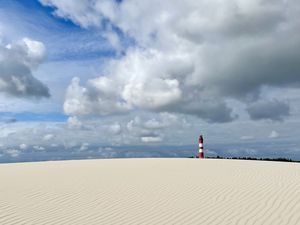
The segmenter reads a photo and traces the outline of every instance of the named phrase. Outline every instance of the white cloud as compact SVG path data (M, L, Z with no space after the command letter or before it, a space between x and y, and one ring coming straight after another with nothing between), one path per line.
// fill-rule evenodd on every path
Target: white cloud
M72 1L68 0L64 1L56 0L41 0L40 2L45 5L48 6L57 6L57 10L53 13L58 16L67 18L84 27L87 27L91 25L98 26L101 24L101 20L102 16L96 11L96 4L97 3L86 0L80 1Z
M35 145L34 144L33 149L40 151L44 151L45 149L45 147L37 145Z
M120 124L116 122L115 123L109 126L109 130L111 133L116 135L121 133L122 129Z
M145 121L142 125L144 128L149 129L160 129L177 126L186 126L188 125L185 119L180 118L174 114L164 112L166 113L161 113L156 117L158 118L152 118L148 120Z
M106 151L111 151L115 150L111 147L99 147L98 150L99 152Z
M46 134L45 136L44 134L43 140L45 141L49 141L53 139L54 137L54 135L52 134Z
M19 147L21 150L25 150L29 147L25 144L23 143L19 145Z
M125 112L129 109L128 105L118 100L117 91L115 92L113 91L116 85L109 81L109 79L100 77L100 78L89 81L89 88L82 87L79 83L80 82L79 78L73 78L71 85L67 88L66 99L64 103L64 112L70 115L76 114L80 115L95 114L106 115ZM109 88L106 86L109 85ZM112 88L112 90L109 89Z
M106 115L122 113L138 109L162 112L175 112L194 115L210 122L228 122L237 118L232 109L227 103L227 99L234 99L248 105L250 100L263 98L260 94L262 86L289 86L300 83L299 76L300 68L297 60L300 56L296 49L300 42L298 28L297 11L299 4L295 1L291 1L288 6L282 1L277 1L271 4L265 0L221 2L216 0L208 1L150 1L129 0L118 3L111 1L83 1L79 3L69 1L41 0L43 4L55 7L55 15L69 19L85 28L94 26L105 32L113 32L112 26L119 28L123 33L134 40L137 44L126 49L125 55L109 62L98 78L89 80L84 87L80 85L78 79L73 80L68 89L64 106L65 112L74 115L85 115L90 114ZM101 25L104 20L110 21L108 28ZM120 44L115 37L116 46ZM265 115L273 118L277 115ZM248 110L252 118L253 112Z
M148 129L159 129L164 127L164 124L163 124L159 121L153 118L153 119L148 120L144 123L144 127Z
M84 151L88 150L89 146L89 143L82 143L79 149L80 151Z
M12 157L18 157L20 155L20 151L15 149L8 149L4 152L6 152L6 154L10 155Z
M68 118L67 123L68 127L71 129L75 128L77 129L81 129L83 126L82 122L75 116L72 116Z
M188 146L197 144L199 133L204 134L206 146L222 155L222 149L238 149L241 155L249 154L244 149L252 149L256 150L265 145L272 142L267 140L271 130L287 134L277 140L280 145L286 146L284 151L275 148L274 152L284 155L288 150L295 149L299 142L299 122L287 120L285 123L271 123L268 121L261 121L259 124L253 121L242 121L226 124L216 124L210 125L198 119L187 117L188 122L184 123L184 116L181 115L149 113L136 113L136 114L93 119L83 118L81 122L84 127L89 127L89 129L69 129L65 123L45 122L28 122L24 123L20 122L11 124L0 124L1 131L5 133L10 130L14 130L14 133L9 135L9 138L5 137L0 137L0 143L3 144L0 148L0 153L4 154L4 158L9 155L5 153L6 149L20 149L21 157L28 157L27 153L31 154L32 150L36 150L33 154L39 154L52 156L56 156L62 153L72 157L72 151L79 154L87 154L98 150L99 146L110 147L114 147L113 154L122 154L122 148L120 149L116 146L140 146L142 151L147 145L172 146ZM163 124L165 117L174 122L163 127L159 126L144 126L149 121L157 121ZM251 142L251 146L245 146L245 141L239 138L242 134L247 135L254 134L257 141ZM110 126L114 124L117 119L119 124L122 128L121 134L114 135L108 130ZM44 141L43 137L48 134L53 134L54 138L50 141ZM26 154L22 154L20 145L26 143L27 147ZM192 148L196 152L198 148L188 147L187 150Z
M254 137L249 135L250 136L241 136L240 139L243 140L250 140L254 139Z
M109 27L108 30L102 33L102 36L107 39L112 46L116 51L120 53L123 49L119 36Z
M34 69L35 68L41 63L42 63L46 56L46 49L43 43L38 41L32 40L26 37L25 39L24 37L20 43L21 47L22 45L26 51L28 59L28 62L25 63L29 64L27 65Z
M278 138L280 136L278 132L274 130L270 132L272 133L269 134L269 138Z
M173 133L179 132L188 127L189 123L185 119L183 116L176 115L168 113L162 113L156 114L152 113L149 115L145 113L138 116L133 117L135 118L129 120L123 127L128 131L122 133L126 135L126 139L134 142L138 142L140 141L144 143L157 142L161 141L163 137L168 136L172 139L174 138Z
M162 140L162 138L157 136L144 136L146 137L141 137L141 141L147 143L152 143L161 142Z
M43 84L32 75L32 71L38 67L42 62L44 60L46 51L43 43L29 39L30 38L23 38L22 40L16 43L6 45L0 44L0 91L13 96L20 97L48 97L50 96L48 87Z

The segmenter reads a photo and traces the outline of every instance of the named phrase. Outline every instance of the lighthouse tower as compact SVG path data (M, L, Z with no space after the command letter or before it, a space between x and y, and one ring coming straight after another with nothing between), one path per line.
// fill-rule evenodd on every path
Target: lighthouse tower
M203 145L203 137L201 134L199 137L199 159L202 158L203 159L204 158Z

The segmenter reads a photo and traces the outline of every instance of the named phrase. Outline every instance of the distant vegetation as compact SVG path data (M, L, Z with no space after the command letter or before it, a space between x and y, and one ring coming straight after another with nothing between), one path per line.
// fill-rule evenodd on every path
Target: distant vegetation
M218 159L225 159L242 160L252 160L267 161L271 161L288 162L293 162L300 163L300 161L290 159L286 158L280 158L282 157L276 158L263 158L247 157L227 157L217 156L215 157L207 157L205 158ZM189 158L198 158L198 155L197 157L192 156L192 157Z

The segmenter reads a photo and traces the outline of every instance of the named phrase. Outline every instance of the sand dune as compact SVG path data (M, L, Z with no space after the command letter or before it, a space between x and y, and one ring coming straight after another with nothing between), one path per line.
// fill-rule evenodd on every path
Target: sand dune
M300 164L292 163L252 161L180 159L114 159L110 160L93 160L6 164L0 164L0 225L21 224L37 225L48 224L70 224L74 225L97 224L259 224L300 224Z

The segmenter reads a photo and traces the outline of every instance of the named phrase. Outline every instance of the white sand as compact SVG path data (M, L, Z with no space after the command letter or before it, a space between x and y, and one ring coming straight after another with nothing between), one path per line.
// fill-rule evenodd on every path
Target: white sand
M180 159L114 159L110 160L89 160L11 164L0 164L0 225L19 224L37 225L48 224L70 224L74 225L111 224L254 224L268 224L273 225L300 224L300 164L290 163L251 161Z

